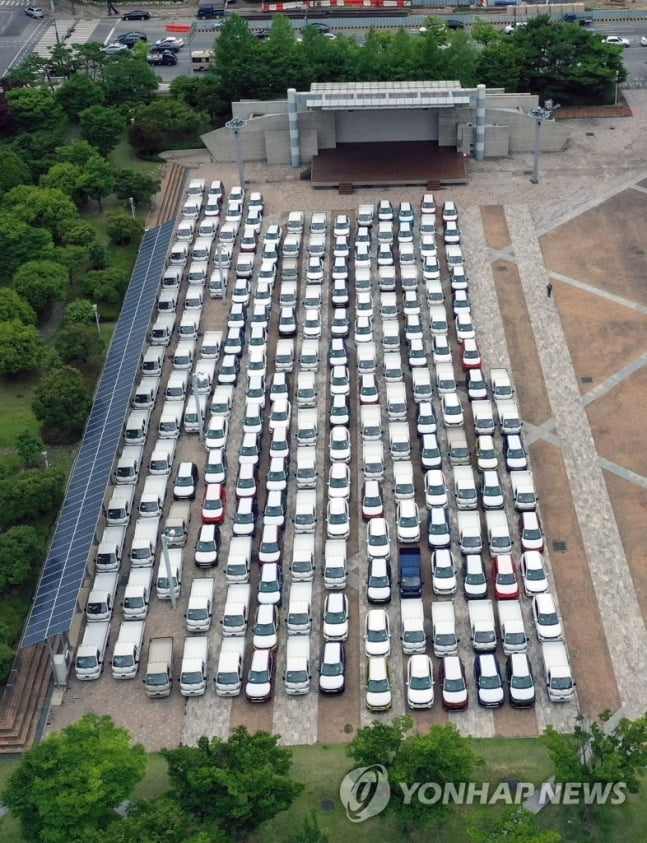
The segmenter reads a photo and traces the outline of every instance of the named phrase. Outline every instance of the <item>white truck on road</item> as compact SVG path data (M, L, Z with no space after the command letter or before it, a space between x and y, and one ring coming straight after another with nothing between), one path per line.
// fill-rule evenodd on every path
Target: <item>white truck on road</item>
M512 541L507 516L504 510L485 510L486 527L489 553L493 556L512 553Z
M422 599L416 598L412 598L401 601L401 621L402 633L401 637L403 653L407 655L419 653L424 653L426 650L426 636L424 624L424 609Z
M241 637L223 638L220 651L215 679L214 678L216 695L225 697L239 695L242 688L245 647L245 638Z
M503 650L506 655L519 652L526 652L528 640L525 630L520 601L516 600L498 600L497 607L500 633Z
M456 633L456 627L454 605L452 601L432 601L431 606L433 652L437 657L441 658L447 655L456 655L458 650L458 639Z
M207 632L211 625L214 599L215 581L213 577L201 577L193 579L191 587L186 616L186 624L188 632Z
M286 660L286 667L284 677L286 694L292 696L305 694L309 691L311 678L310 657L310 642L309 637L299 637L288 637Z
M221 621L223 637L236 636L244 636L247 630L250 598L251 594L251 586L248 584L230 584L227 591L224 612Z
M97 680L103 670L105 657L110 633L110 622L105 622L87 624L82 641L77 650L75 661L75 677L82 681Z
M481 553L483 545L482 538L480 516L478 512L474 510L459 510L457 515L458 521L458 532L459 548L464 555Z
M135 529L131 543L130 560L132 567L151 568L154 563L158 540L160 519L159 517L139 517L135 523Z
M113 613L115 596L119 578L118 572L102 572L96 574L87 602L86 611L88 622L110 621Z
M525 511L535 511L537 503L537 497L532 472L528 470L523 471L511 471L509 476L511 481L513 502L516 510L520 512Z
M125 620L141 620L146 617L149 610L153 572L152 566L148 568L136 568L131 571L125 589L122 604L122 609Z
M148 697L155 698L166 697L170 695L172 682L173 660L173 647L174 641L173 636L151 638L149 644L148 659L146 675L144 680L145 690Z
M97 551L95 562L97 572L107 572L120 570L122 557L122 553L126 535L126 526L109 526L104 529Z
M545 672L545 680L549 699L553 702L565 702L573 700L575 696L575 683L572 674L565 645L563 642L543 642L541 646Z
M180 692L184 697L204 695L207 684L208 636L187 637L185 641L180 676Z
M112 674L115 679L133 679L139 670L145 627L144 621L127 621L121 624L118 638L114 648L112 660Z
M490 652L495 650L497 645L497 639L492 601L488 599L486 600L474 600L468 601L468 608L470 627L470 635L473 649L478 652Z

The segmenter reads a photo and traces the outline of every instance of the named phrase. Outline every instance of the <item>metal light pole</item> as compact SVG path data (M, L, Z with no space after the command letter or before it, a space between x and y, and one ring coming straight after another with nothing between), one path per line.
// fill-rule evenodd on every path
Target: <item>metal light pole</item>
M99 313L97 304L93 304L92 306L94 314L97 327L98 333L101 334Z
M239 117L235 117L225 123L225 127L233 131L236 150L236 154L239 174L239 178L241 187L245 186L244 166L243 162L240 139L240 131L247 125L247 121Z
M534 184L539 184L539 161L541 148L540 143L542 121L554 119L554 111L561 107L559 104L554 104L552 100L546 100L543 107L539 106L531 109L528 116L535 121L534 147L532 175L530 181Z
M130 205L131 213L133 219L135 219L135 204L134 199L131 195L128 200Z
M44 459L46 469L49 469L48 454L49 453L45 450L41 452Z
M176 587L176 581L172 574L171 562L170 560L168 542L168 537L162 532L161 536L162 552L162 557L164 564L169 585L169 591L172 608L175 609L177 600L175 591Z

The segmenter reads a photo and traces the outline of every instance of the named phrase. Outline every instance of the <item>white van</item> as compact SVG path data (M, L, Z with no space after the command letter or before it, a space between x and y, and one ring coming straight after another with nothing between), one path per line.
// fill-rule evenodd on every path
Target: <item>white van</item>
M415 402L419 403L423 401L431 401L432 397L432 390L431 375L428 368L421 367L417 367L412 370L411 374L412 378L413 396Z
M376 371L376 347L373 341L366 343L362 343L357 346L357 366L358 374L374 374Z
M316 488L318 475L317 468L317 464L316 451L315 447L304 447L302 446L297 448L297 466L296 473L297 489L312 489Z
M380 291L394 291L396 288L396 272L394 266L380 266L378 270L379 286Z
M365 479L369 479L382 480L384 476L384 459L382 442L364 442L362 454L362 468Z
M192 261L206 263L208 262L211 256L211 252L213 245L214 237L200 237L195 240L192 248L191 255Z
M277 342L274 364L277 372L292 372L294 367L294 339L279 339Z
M206 415L207 407L207 395L191 395L188 400L184 411L183 420L183 428L186 433L199 433L203 427Z
M186 241L177 240L171 248L169 258L169 264L172 266L184 267L188 259L189 251L188 245Z
M404 421L407 417L407 397L405 384L398 382L386 383L387 407L387 413L389 421Z
M178 290L180 286L182 278L182 269L177 266L168 266L164 273L161 284L162 288L167 289Z
M382 346L384 354L391 352L399 352L400 348L400 327L397 320L389 320L384 322L382 328Z
M205 359L213 359L217 360L219 357L223 339L223 331L209 330L204 332L202 344L200 350L200 358Z
M300 370L315 371L319 368L319 341L315 339L305 339L302 343L299 364Z
M169 345L174 328L176 319L174 313L168 314L160 314L155 320L150 331L150 342L154 345L162 345L164 346Z
M328 590L340 590L346 588L348 571L347 566L347 544L345 540L341 539L327 539L325 544L324 553L323 576L324 588Z
M182 405L175 401L167 402L163 406L161 415L158 424L158 435L160 439L171 438L176 440L179 436L182 418Z
M377 441L381 440L382 433L381 418L381 410L379 405L360 405L360 433L363 441Z
M396 503L406 500L411 500L415 498L415 491L413 464L409 458L405 460L394 462L393 466L394 484L394 496Z
M233 384L218 384L215 389L211 403L211 412L212 416L223 416L228 418L231 412L234 390Z
M385 383L394 383L403 382L404 378L404 374L402 366L402 362L400 354L395 352L389 352L384 354L383 363Z
M445 248L445 256L450 273L453 266L462 266L464 262L462 251L459 245L447 245Z
M128 445L137 445L144 444L148 430L150 410L133 410L129 415L124 428L124 439Z
M149 346L144 353L142 360L142 373L147 376L160 377L162 372L162 368L164 360L164 349L159 346Z
M186 371L171 372L167 384L165 394L166 400L177 402L184 402L187 393L189 373Z
M207 272L207 264L202 262L196 262L194 261L190 264L187 277L189 285L193 285L202 287L206 284Z
M301 371L298 373L297 384L296 403L298 408L315 407L317 402L316 376L314 371Z
M175 313L177 306L177 291L173 289L162 289L158 297L157 306L158 313Z
M193 312L189 312L182 315L179 325L178 332L180 341L189 340L196 340L198 335L199 325L199 315Z
M451 363L440 363L436 365L436 386L439 394L444 394L454 392L456 391L457 387L453 366Z
M447 334L448 330L448 326L447 315L444 307L430 306L429 310L430 330L432 335Z

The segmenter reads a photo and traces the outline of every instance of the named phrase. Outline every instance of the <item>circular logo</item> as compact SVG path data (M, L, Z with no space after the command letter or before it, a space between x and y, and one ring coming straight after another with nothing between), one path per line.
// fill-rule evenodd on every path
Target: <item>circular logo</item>
M371 766L356 768L351 771L345 776L340 785L340 799L346 810L348 819L354 823L362 822L381 813L389 803L391 793L386 768L380 764Z

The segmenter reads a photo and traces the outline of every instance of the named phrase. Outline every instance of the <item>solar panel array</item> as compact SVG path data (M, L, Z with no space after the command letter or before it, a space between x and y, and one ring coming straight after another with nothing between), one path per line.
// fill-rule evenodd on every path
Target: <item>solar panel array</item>
M73 468L21 643L21 647L26 647L70 629L76 606L112 466L121 437L131 394L165 262L166 255L175 223L170 221L161 226L146 232L142 241L118 322L113 336L77 457Z

